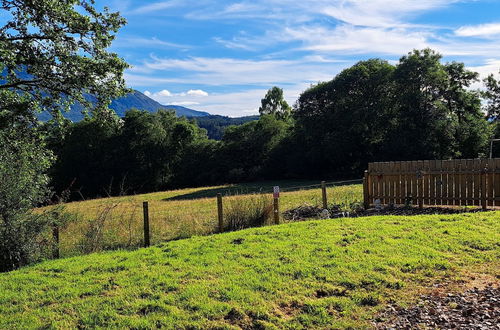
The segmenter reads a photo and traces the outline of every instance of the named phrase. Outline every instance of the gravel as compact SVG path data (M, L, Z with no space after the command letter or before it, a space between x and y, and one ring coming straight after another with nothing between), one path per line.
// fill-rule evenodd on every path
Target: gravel
M458 294L453 293L449 293L442 295L422 295L418 304L409 308L402 308L395 306L390 306L376 319L375 326L379 329L500 329L500 287L494 287L491 284L483 289L474 288Z

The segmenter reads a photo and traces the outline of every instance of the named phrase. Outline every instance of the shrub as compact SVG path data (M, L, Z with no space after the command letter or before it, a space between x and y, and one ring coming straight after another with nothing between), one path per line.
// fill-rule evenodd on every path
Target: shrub
M264 226L271 217L273 210L272 198L264 195L251 195L240 198L227 198L226 206L224 210L224 231L232 231L246 228Z
M39 243L43 240L42 234L50 230L52 225L58 222L59 213L49 212L38 214L31 212L32 208L47 200L49 193L47 186L48 178L45 173L51 164L52 157L36 134L36 131L29 128L16 127L16 128L0 130L0 271L8 271L38 260L44 256L44 245Z

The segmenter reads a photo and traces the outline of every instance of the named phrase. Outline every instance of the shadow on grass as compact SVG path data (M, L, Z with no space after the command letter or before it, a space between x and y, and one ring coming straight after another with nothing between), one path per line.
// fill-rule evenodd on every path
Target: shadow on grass
M280 191L293 191L314 189L318 189L321 184L317 181L265 181L261 182L234 184L223 187L202 189L197 191L181 195L179 195L163 199L163 201L183 200L187 200L205 198L211 198L216 197L218 193L222 194L224 196L240 195L260 193L267 193L272 194L274 186L280 186Z

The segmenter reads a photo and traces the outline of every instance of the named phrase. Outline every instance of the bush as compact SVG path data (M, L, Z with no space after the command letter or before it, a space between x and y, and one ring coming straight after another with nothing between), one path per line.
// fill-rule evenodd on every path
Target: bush
M41 234L49 230L57 220L58 214L51 212L36 214L31 211L34 207L47 200L49 193L47 186L48 178L45 173L51 164L52 158L36 135L36 131L29 128L16 127L11 129L0 129L0 271L9 271L37 260L43 257L42 249L44 245L40 244Z
M228 198L226 204L224 211L224 231L233 231L253 227L259 227L265 225L271 217L273 210L273 203L270 197L263 195L253 195L249 196L246 196L242 198Z

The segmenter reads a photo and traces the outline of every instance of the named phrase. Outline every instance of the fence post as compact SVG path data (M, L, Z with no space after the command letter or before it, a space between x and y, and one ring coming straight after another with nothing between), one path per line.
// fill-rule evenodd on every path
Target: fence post
M322 195L323 209L328 209L327 200L326 182L324 181L321 182Z
M56 259L60 258L59 241L60 243L59 226L56 224L54 224L53 227L53 231L52 231L54 242L53 254L53 258Z
M275 224L279 224L280 220L279 211L279 198L275 197L274 198L273 204L274 220Z
M218 218L218 228L220 233L222 233L224 229L223 226L223 208L222 195L221 193L217 193L217 200Z
M150 236L149 217L149 213L148 202L146 201L144 202L143 203L144 225L144 247L149 247L150 245Z
M364 202L364 206L365 210L368 209L369 209L370 205L369 186L369 177L368 172L366 169L364 173L363 184L363 190Z

